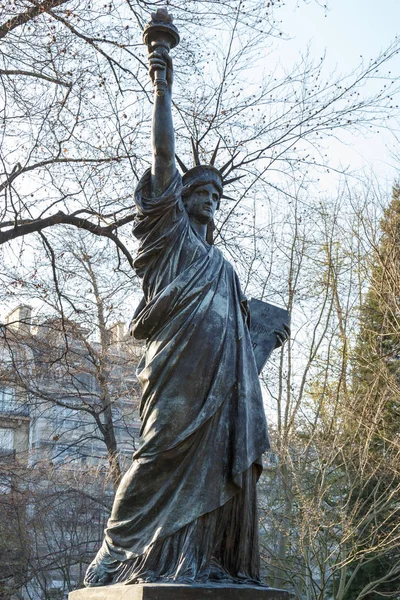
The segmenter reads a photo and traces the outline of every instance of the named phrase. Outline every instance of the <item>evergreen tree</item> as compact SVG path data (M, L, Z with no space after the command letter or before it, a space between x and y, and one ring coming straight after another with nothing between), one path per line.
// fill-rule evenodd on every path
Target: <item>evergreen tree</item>
M374 539L375 543L368 548L361 543L356 550L363 558L354 575L348 591L348 600L358 600L365 597L369 600L377 600L383 597L400 599L399 582L400 573L392 568L399 561L400 547L393 536L393 531L399 526L400 512L397 492L400 480L400 466L398 462L398 442L400 431L400 228L400 186L397 182L393 188L391 203L385 211L380 226L381 231L375 249L368 292L360 312L360 329L353 367L354 426L359 436L370 439L367 461L363 456L352 457L355 469L365 471L365 484L354 490L351 497L351 510L358 512L364 530L359 539ZM374 521L362 518L370 509L370 505L376 498L380 498ZM382 581L367 593L370 582Z
M361 411L362 418L374 421L379 420L379 430L382 444L386 438L389 442L399 432L400 424L398 420L400 416L400 303L400 185L396 184L393 189L392 200L381 222L381 237L376 247L369 289L361 313L361 323L354 374L355 394L359 398L358 407Z

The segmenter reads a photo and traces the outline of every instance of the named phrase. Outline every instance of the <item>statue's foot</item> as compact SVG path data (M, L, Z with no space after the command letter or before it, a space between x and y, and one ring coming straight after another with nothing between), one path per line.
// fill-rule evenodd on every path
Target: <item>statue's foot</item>
M108 584L112 581L115 568L113 569L113 562L117 567L117 561L113 561L110 557L100 551L87 570L84 581L84 585L87 587L103 586Z
M209 573L209 581L211 584L222 585L245 585L256 586L269 587L264 584L263 585L259 579L254 579L245 575L240 574L232 575L226 571L218 561L214 559L212 562L211 567Z
M141 584L158 583L162 582L162 579L156 577L156 575L150 571L148 574L139 576L132 580L130 583L135 584Z
M210 583L223 584L230 584L235 583L234 578L224 570L220 564L214 559L211 564L209 572L208 579Z

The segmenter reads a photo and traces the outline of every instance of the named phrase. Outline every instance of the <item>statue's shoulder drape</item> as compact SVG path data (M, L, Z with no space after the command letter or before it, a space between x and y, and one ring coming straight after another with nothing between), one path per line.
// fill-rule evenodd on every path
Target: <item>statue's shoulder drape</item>
M139 215L133 231L140 243L135 269L142 282L144 303L132 323L132 331L135 337L146 340L146 352L139 366L138 375L143 392L140 410L142 419L141 442L131 467L120 486L107 532L108 544L128 556L139 556L152 543L168 536L205 514L223 505L241 489L243 473L254 464L260 464L260 457L269 445L261 392L243 304L244 299L235 270L218 249L205 243L191 227L181 197L181 177L177 174L162 197L153 199L145 195L150 176L148 171L139 184L135 197Z

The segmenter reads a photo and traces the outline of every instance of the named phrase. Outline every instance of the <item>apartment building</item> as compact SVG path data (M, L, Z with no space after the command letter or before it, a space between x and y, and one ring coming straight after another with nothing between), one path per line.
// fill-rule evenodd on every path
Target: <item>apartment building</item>
M91 339L85 326L57 316L33 322L31 307L19 306L8 315L0 331L0 517L6 524L0 537L0 597L37 599L66 597L69 590L80 584L87 564L102 534L119 471L123 471L130 462L139 438L138 391L136 369L142 350L126 333L125 323L119 322L100 333L99 339Z

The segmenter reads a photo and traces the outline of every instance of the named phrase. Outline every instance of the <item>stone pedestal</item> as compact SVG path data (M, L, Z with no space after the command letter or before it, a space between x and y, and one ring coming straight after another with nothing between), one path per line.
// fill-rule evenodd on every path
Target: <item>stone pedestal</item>
M236 585L227 586L219 585L212 586L208 585L156 584L135 584L133 585L114 585L81 589L70 593L69 600L289 600L289 595L287 591L258 586Z

